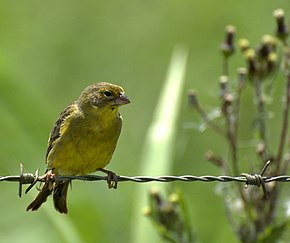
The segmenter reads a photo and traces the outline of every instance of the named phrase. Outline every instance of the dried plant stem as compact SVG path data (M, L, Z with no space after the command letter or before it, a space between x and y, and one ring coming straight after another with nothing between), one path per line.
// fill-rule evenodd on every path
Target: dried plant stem
M234 111L235 117L234 124L234 128L236 140L237 140L238 136L238 132L240 115L240 104L242 96L242 92L243 92L246 80L246 75L247 71L243 68L240 68L238 71L239 76L238 80L237 91L236 90L237 95L235 100Z
M284 149L287 138L288 130L289 117L290 103L290 73L288 73L287 76L286 88L285 97L285 101L283 109L283 117L281 129L280 138L277 155L276 158L277 167L276 168L276 173L286 173L288 166L288 164L285 159L285 162L281 172L280 170L280 166L282 162L283 151Z
M210 120L207 114L199 104L196 104L195 107L196 110L204 121L205 121L207 125L211 128L217 133L223 137L225 137L225 133L220 127Z
M223 60L223 70L222 68L223 72L223 75L228 76L229 74L229 60L228 62L229 58L228 57L224 57Z
M255 93L257 105L258 121L258 127L261 144L262 142L267 150L267 144L266 129L266 118L265 103L263 91L263 81L257 78L255 78L254 81Z
M227 113L226 117L227 127L227 136L231 152L232 159L233 171L234 175L239 175L240 173L239 165L238 164L237 151L236 134L233 122L233 119L231 114Z

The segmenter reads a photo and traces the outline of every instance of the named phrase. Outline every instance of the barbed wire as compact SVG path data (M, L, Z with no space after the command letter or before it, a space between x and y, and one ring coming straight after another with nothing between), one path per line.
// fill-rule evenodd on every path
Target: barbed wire
M266 189L265 184L275 181L278 182L290 182L290 175L266 176L262 176L270 163L269 160L265 165L260 174L253 174L243 173L239 176L231 176L225 175L221 176L205 175L200 176L190 175L183 175L177 176L169 175L152 177L154 176L116 176L117 182L124 182L128 181L137 183L160 182L173 182L177 181L186 182L198 182L196 181L205 182L236 182L245 183L245 189L250 185L258 186L262 186L263 191L265 197L268 197L268 193ZM22 186L25 184L30 184L30 186L26 189L25 194L38 182L45 182L46 178L43 176L39 176L39 169L34 173L24 173L24 169L22 164L20 164L20 175L6 176L0 176L0 182L2 181L19 182L19 189L18 194L20 198L22 195ZM55 175L53 179L56 181L70 181L74 180L89 181L97 181L104 180L109 181L108 176L91 175L77 176L65 176Z

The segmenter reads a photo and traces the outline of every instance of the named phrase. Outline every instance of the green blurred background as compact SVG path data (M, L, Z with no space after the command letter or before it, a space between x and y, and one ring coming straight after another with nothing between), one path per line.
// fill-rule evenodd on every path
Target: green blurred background
M266 1L260 0L229 1L189 0L138 1L128 0L45 1L39 0L18 1L12 0L0 0L0 175L14 175L19 173L19 162L23 163L27 172L33 172L39 167L43 173L45 169L44 158L49 132L58 115L72 100L76 99L83 88L94 81L110 81L123 86L133 103L121 109L124 120L123 130L114 157L108 168L122 175L132 175L143 174L140 170L140 158L145 135L155 107L167 70L174 47L178 44L184 45L189 51L184 97L181 116L179 120L172 174L192 174L196 175L219 174L218 170L203 158L207 149L211 149L224 156L228 155L225 147L213 132L200 133L190 128L194 120L198 123L198 118L187 106L187 89L193 87L199 90L199 96L206 108L210 110L216 105L218 100L217 83L221 70L221 56L218 48L224 37L224 27L229 24L236 25L238 38L247 36L253 44L259 41L262 35L273 32L275 25L272 15L273 10L282 7L290 17L290 6L287 0ZM92 183L86 182L73 182L73 190L69 192L69 215L61 215L54 211L51 199L36 213L26 212L25 208L37 193L35 189L20 199L17 196L18 184L9 182L0 184L1 197L0 204L0 241L21 242L52 242L132 242L131 236L134 231L133 208L136 198L134 194L142 184L124 183L120 184L118 190L108 190L105 182ZM172 187L180 190L184 193L196 231L203 242L232 242L236 240L224 213L222 199L214 192L217 184L191 183L173 183ZM231 64L233 74L242 60L239 55ZM249 130L250 121L244 120L245 130ZM248 97L250 105L251 100L250 91ZM277 109L281 106L277 102Z

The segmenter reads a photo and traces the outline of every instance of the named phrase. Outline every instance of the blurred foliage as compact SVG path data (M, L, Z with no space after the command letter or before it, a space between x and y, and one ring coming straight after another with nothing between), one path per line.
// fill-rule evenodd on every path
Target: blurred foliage
M151 219L153 224L157 227L155 228L162 238L168 242L179 243L186 243L190 242L193 243L197 241L193 232L193 227L190 222L188 210L186 209L184 200L180 193L173 193L168 196L168 200L163 198L159 191L153 188L152 188L149 195L149 206L143 209L143 213Z
M172 174L174 149L177 132L177 122L180 115L180 111L183 95L183 88L185 81L185 76L188 52L183 46L177 46L174 49L163 86L158 98L151 122L148 128L144 141L143 150L140 159L140 165L139 173L153 176L163 174ZM134 222L134 230L132 234L132 241L141 243L154 242L158 241L159 239L153 231L149 221L142 217L140 217L140 208L147 204L147 192L155 183L151 183L138 188L138 191L136 195L137 199L135 205L135 214L133 218ZM167 182L162 185L158 185L159 190L164 190L170 186ZM169 96L171 100L167 100Z
M109 81L121 84L132 101L131 105L121 110L124 120L124 127L113 159L108 168L122 175L134 175L139 173L141 152L147 127L151 119L162 85L173 48L180 42L189 48L189 54L186 87L196 87L200 91L200 97L210 110L219 96L216 92L216 78L221 72L221 58L215 54L222 37L222 32L225 25L234 24L239 31L239 38L246 36L254 43L264 34L275 28L270 16L275 8L282 7L286 13L290 12L288 0L279 0L271 2L246 0L241 2L188 0L174 1L135 1L131 0L119 1L39 1L31 0L25 1L1 0L0 7L0 175L17 174L20 162L24 163L26 171L33 171L39 167L43 173L45 169L44 158L48 136L52 126L62 109L78 96L81 90L89 84L96 81ZM69 194L69 216L58 215L54 210L50 199L37 214L24 212L26 207L37 192L32 191L20 200L17 195L17 184L1 183L1 198L0 204L2 219L0 226L0 241L23 242L50 241L75 242L130 242L134 229L133 206L137 202L136 194L140 184L123 183L116 191L107 190L106 183L75 182ZM219 141L211 131L205 131L206 135L194 131L192 121L198 117L188 111L185 91L174 152L174 163L173 174L219 174L218 170L208 163L204 162L204 155L209 146L216 151L225 151L225 145ZM201 240L205 242L235 242L235 237L227 222L221 198L211 192L215 186L199 183L191 184L174 183L173 187L178 187L188 199L192 219ZM243 121L243 127L248 131L251 127L251 92L246 90L242 107L248 108ZM255 155L248 152L248 143L242 158L246 161L251 161ZM278 82L273 96L278 96L284 84ZM270 129L274 131L280 121L275 115ZM241 131L241 140L247 140L248 133ZM240 58L233 58L232 65L241 64ZM273 110L280 108L280 102L271 104ZM274 138L270 143L277 143Z
M189 91L189 100L192 107L197 111L208 127L215 131L228 145L228 156L222 156L218 150L215 154L212 150L207 153L207 159L220 169L222 174L247 175L240 170L246 170L253 174L260 169L260 176L266 175L287 175L290 155L289 144L290 81L290 48L288 42L289 30L283 9L276 9L273 13L276 24L275 37L268 34L264 35L260 43L256 46L250 45L249 40L244 38L239 41L241 51L244 55L246 68L239 68L235 79L229 75L229 58L235 53L235 43L236 27L227 25L224 41L221 46L223 57L223 71L220 80L219 92L221 101L217 108L220 112L219 118L223 121L222 125L217 123L216 119L210 119L199 100L195 90ZM242 242L270 241L277 242L286 230L289 219L287 215L277 219L277 212L288 199L283 201L280 194L282 186L278 183L272 183L266 187L261 181L247 184L263 186L263 196L255 188L245 191L241 185L237 185L221 190L225 205L227 216L238 238ZM239 158L244 154L240 152L240 124L244 118L244 114L240 109L245 88L250 88L252 92L253 107L257 108L252 112L253 130L248 131L252 137L248 142L248 149L252 148L252 153L256 153L257 158L249 163L244 162ZM281 123L273 135L269 128L272 124L270 103L281 102L280 109L274 111L276 116L280 115ZM273 96L273 92L280 77L284 77L284 87L280 95L282 99L276 100ZM279 141L275 144L268 142L274 139ZM266 171L271 161L271 168Z
M220 151L214 152L210 149L206 154L206 159L211 162L220 169L220 173L226 175L230 174L247 176L250 180L246 184L246 189L250 185L262 186L263 195L253 187L246 190L243 185L232 184L219 191L224 200L226 212L229 222L240 242L276 242L288 239L289 235L285 236L289 223L289 218L287 214L287 209L281 210L281 205L288 204L289 199L281 200L281 184L272 182L266 186L256 173L257 169L261 170L259 176L266 174L270 176L287 174L290 156L289 144L290 82L290 49L288 41L289 29L283 9L276 9L273 13L276 24L275 37L268 34L264 35L260 43L255 48L250 44L249 40L244 38L239 41L241 51L245 58L245 67L238 68L237 73L234 77L229 76L230 57L235 53L235 44L236 28L229 24L225 29L225 38L220 47L223 57L222 77L220 75L219 88L220 100L215 108L217 115L212 117L212 112L208 114L198 98L197 91L191 89L188 94L189 104L200 115L205 128L210 127L228 146L228 156L221 155ZM146 212L157 227L157 231L165 239L170 242L194 242L194 238L186 236L192 234L188 231L189 227L183 216L191 214L182 210L177 210L171 202L166 202L158 192L154 191L150 195L149 206ZM246 88L252 90L253 105L256 109L253 113L253 131L247 131L252 135L252 139L248 141L248 148L252 149L257 158L249 163L243 162L240 158L241 153L239 136L240 124L244 118L244 114L241 110L241 103ZM276 115L280 114L281 123L276 129L275 134L271 134L268 128L272 122L269 106L273 102L281 102L280 112L275 110ZM282 100L276 101L273 96L273 91L277 85L277 78L284 76L285 87L281 93ZM273 140L274 137L278 138L278 148L269 145L269 140ZM244 173L240 170L241 165L255 177ZM278 209L286 215L277 218ZM272 161L271 169L267 168ZM162 110L166 110L165 104Z

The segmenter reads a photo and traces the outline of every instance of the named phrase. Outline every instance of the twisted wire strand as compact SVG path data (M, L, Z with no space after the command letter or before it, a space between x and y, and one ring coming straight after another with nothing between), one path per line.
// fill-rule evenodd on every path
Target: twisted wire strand
M260 174L251 174L243 173L239 176L231 176L225 175L221 176L205 175L200 176L190 175L183 175L177 176L169 175L152 177L154 176L117 176L117 182L133 182L137 183L160 182L173 182L177 181L186 182L198 182L196 181L205 182L236 182L245 183L245 187L246 189L249 185L254 186L262 187L265 197L268 197L268 193L266 189L265 184L275 181L278 182L290 182L290 175L266 176L262 176L269 164L268 162L263 169ZM39 176L39 170L36 171L35 174L31 173L24 173L23 165L20 163L20 175L0 176L0 182L2 181L19 182L19 191L18 193L21 198L22 192L22 186L25 184L31 184L26 190L26 194L37 182L44 182L45 180L44 176ZM74 180L89 181L98 181L103 180L108 181L108 176L90 175L85 175L83 176L55 176L54 180L57 181L69 180L70 181Z
M203 175L201 176L189 175L171 176L173 175L157 176L156 177L150 176L117 176L118 182L124 182L128 181L137 183L156 182L172 182L176 181L189 182L194 182L198 181L205 182L237 182L246 183L250 185L259 185L262 183L257 183L257 180L262 179L264 183L269 183L274 181L279 182L290 182L290 175L268 176L262 176L254 174L254 175L244 173L240 176L223 176ZM24 173L20 175L4 176L0 176L0 181L20 182L23 184L30 184L34 182L44 182L44 179L35 175L31 173ZM70 180L93 181L107 180L107 176L89 175L82 176L55 176L56 181Z

